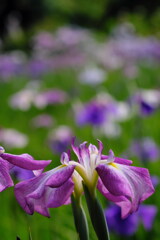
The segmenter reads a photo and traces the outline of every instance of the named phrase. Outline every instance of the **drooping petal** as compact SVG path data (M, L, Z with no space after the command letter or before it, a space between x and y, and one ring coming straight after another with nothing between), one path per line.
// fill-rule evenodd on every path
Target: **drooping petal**
M100 178L99 178L97 186L97 189L109 200L113 202L119 206L120 208L121 206L121 214L122 218L126 218L129 214L129 212L131 208L131 204L132 204L129 199L124 196L116 196L110 193L106 188Z
M1 192L7 188L13 186L13 182L9 174L9 166L8 162L7 162L0 157L0 192Z
M0 153L0 157L12 164L19 167L30 170L36 170L45 168L46 166L50 164L51 160L34 160L34 159L31 155L27 154L16 155L7 153L2 153L1 155Z
M103 165L105 164L100 164L96 169L104 185L110 194L111 194L116 197L124 197L123 200L119 201L116 200L117 205L121 206L122 210L122 217L127 217L128 214L134 212L138 209L139 203L141 202L153 194L154 190L149 174L148 170L147 169L130 166L125 165L121 164L113 163L114 164ZM114 199L111 200L114 201Z
M74 170L74 166L68 166L66 167L62 167L56 168L47 172L45 172L40 175L29 180L18 183L15 187L15 195L17 200L23 209L29 214L33 214L34 212L35 211L45 216L49 216L48 208L48 204L52 204L51 203L50 197L53 201L55 196L55 200L54 205L58 200L56 199L61 198L61 199L59 203L59 206L66 203L66 202L74 187L74 184L70 182L70 178ZM67 184L68 181L68 186Z
M111 164L106 165L102 164L100 164L96 169L103 183L110 193L111 193L116 196L130 196L130 192L131 192L130 186L127 180L127 183L126 180L126 176L118 169Z

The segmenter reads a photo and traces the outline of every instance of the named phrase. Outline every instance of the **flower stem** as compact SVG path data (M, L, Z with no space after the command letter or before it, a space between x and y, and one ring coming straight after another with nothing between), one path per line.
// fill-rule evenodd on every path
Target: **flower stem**
M82 207L81 204L80 198L76 198L72 193L71 199L72 203L72 208L74 219L75 226L77 231L78 237L79 240L89 240L88 224L87 223L86 216Z
M95 195L91 194L88 188L84 183L83 185L84 191L87 204L92 224L98 238L98 240L110 240L110 238L107 223L105 218L104 213L99 201L98 200Z

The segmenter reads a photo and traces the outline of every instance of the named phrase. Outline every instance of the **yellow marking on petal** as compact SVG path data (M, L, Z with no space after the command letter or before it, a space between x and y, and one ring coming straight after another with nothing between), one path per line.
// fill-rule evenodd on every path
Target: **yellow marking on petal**
M109 163L109 165L110 165L118 169L119 169L117 165L118 164L113 163Z

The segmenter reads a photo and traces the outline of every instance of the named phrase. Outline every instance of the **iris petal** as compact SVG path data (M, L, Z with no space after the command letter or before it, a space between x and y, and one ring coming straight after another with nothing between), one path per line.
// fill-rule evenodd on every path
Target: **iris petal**
M60 206L66 203L69 197L73 191L74 185L70 178L74 170L74 166L66 166L68 167L64 167L57 169L58 168L43 173L37 177L18 183L15 187L15 195L17 200L23 209L29 214L33 214L34 212L35 211L45 216L49 216L48 205Z
M112 195L108 195L111 201L115 202L117 205L121 206L122 210L122 217L126 217L128 214L133 212L137 210L140 202L141 202L150 196L154 191L153 185L152 185L148 170L144 168L140 168L126 165L120 164L115 163L114 165L110 164L107 165L101 164L96 168L101 180L108 192L106 195L110 193Z

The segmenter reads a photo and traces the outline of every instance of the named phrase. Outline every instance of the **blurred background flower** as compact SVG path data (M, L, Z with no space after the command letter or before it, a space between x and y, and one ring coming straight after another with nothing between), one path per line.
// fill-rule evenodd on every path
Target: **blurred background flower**
M147 205L141 204L143 205L140 205L138 210L137 212L132 214L125 219L123 219L121 218L121 214L120 207L119 207L115 205L110 205L108 209L105 210L105 215L107 219L108 223L108 226L110 230L115 232L120 235L126 236L130 236L135 234L138 229L138 227L141 223L142 224L146 231L151 231L152 228L154 223L155 218L157 213L157 209L156 206L152 205Z

